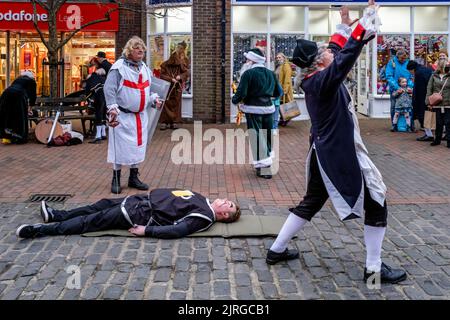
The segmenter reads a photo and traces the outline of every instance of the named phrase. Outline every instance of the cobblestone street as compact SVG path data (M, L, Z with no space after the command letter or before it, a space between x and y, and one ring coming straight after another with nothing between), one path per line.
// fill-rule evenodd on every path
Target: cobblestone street
M20 224L41 222L38 203L29 202L30 195L38 193L71 194L64 204L54 204L58 208L70 208L108 197L112 170L105 162L107 144L94 145L85 143L80 146L49 148L33 142L25 145L0 145L0 285L0 299L148 299L152 300L231 299L383 299L450 299L450 150L444 146L430 147L428 143L414 141L422 132L414 134L389 133L387 120L361 119L362 135L372 159L381 171L388 189L388 227L383 248L383 261L390 265L406 269L409 279L397 285L382 285L380 289L369 289L362 280L365 257L362 219L341 223L328 203L289 246L299 248L300 259L270 266L265 263L265 254L275 238L187 238L176 240L162 240L146 238L60 236L18 241L14 231ZM280 131L280 172L271 180L257 179L250 165L212 165L202 164L176 165L171 162L171 151L176 142L170 142L171 131L157 131L147 154L146 162L141 168L141 179L149 184L150 188L163 187L189 188L212 198L220 196L238 200L245 215L288 215L288 209L299 202L305 190L304 164L308 146L309 122L291 123ZM71 266L79 267L81 272L81 289L72 289L67 286ZM234 125L204 125L204 129L217 127L222 131ZM121 196L132 194L136 191L125 188ZM188 130L193 131L193 125L184 125Z

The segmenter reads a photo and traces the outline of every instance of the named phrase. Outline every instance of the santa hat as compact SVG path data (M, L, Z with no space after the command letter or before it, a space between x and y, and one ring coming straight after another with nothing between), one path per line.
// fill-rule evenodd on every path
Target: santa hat
M249 60L253 61L253 62L262 64L265 63L266 59L263 52L259 49L258 48L254 48L243 54Z
M306 68L310 66L313 62L318 52L318 47L316 42L311 41L303 39L298 39L296 48L294 49L292 61L294 64L301 68Z
M31 79L35 79L34 73L30 70L25 70L21 72L21 76L25 76L31 78Z

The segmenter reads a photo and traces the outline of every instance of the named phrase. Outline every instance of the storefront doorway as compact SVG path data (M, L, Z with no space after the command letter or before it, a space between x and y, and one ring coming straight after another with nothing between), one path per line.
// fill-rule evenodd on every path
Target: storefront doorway
M107 58L112 64L115 59L115 37L118 30L118 12L116 4L79 3L67 3L61 6L56 18L59 40L64 39L77 28L92 21L104 18L109 11L114 10L110 15L110 20L99 23L88 25L75 35L63 48L60 52L59 61L62 62L58 76L59 94L65 95L82 89L82 82L94 69L89 66L89 61L100 51L105 52ZM37 84L37 95L49 96L50 83L47 50L32 22L33 8L31 2L19 2L12 1L8 3L0 2L0 30L0 93L8 86L25 70L33 71ZM44 38L48 39L47 33L48 27L45 23L48 14L43 8L38 6L37 10L40 29L44 33Z

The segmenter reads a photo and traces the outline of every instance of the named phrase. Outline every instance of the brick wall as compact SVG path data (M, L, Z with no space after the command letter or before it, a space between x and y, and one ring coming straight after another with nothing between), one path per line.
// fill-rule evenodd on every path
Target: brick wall
M221 122L221 104L222 100L221 91L222 86L221 79L221 28L222 0L193 0L193 15L192 19L193 41L193 116L194 120L201 120L208 123ZM225 97L225 121L229 123L230 107L230 72L231 64L230 57L231 33L230 24L231 0L226 0L226 22L225 41L226 45L225 52L225 86L226 90Z
M131 8L132 10L121 9L119 12L119 30L115 37L116 45L116 59L121 56L122 50L128 39L135 35L140 36L145 42L146 28L146 24L144 8L145 0L122 0L123 5L127 8Z

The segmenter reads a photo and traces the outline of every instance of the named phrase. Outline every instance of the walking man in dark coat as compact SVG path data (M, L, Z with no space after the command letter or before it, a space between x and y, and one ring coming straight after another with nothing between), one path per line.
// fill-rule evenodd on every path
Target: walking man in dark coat
M30 71L24 71L2 94L0 98L0 137L3 142L20 144L28 142L28 113L29 106L34 106L36 99L36 82L34 78L34 74Z
M297 207L290 209L291 213L268 252L266 260L269 264L297 258L300 253L296 250L288 250L287 245L290 240L322 207L329 198L342 221L361 217L365 210L364 225L364 236L367 254L366 259L366 266L363 277L365 281L377 279L381 282L396 283L406 279L406 273L402 270L392 268L381 262L382 243L386 229L387 222L386 189L381 174L370 159L360 135L357 117L348 91L343 83L348 73L356 62L365 44L375 37L379 24L377 9L373 0L369 0L369 5L353 32L351 26L355 21L350 20L348 7L341 8L342 23L337 26L337 31L331 38L329 45L323 44L318 45L314 42L302 39L297 40L297 46L294 51L293 62L302 69L304 77L301 86L305 93L306 104L311 120L310 148L306 163L308 182L306 194Z
M217 199L212 202L200 194L189 190L165 189L161 188L153 190L146 194L137 194L123 198L107 199L102 199L94 204L69 210L55 210L42 201L41 206L41 216L45 224L28 224L22 225L16 230L16 235L21 238L31 238L49 235L66 235L115 229L122 229L138 236L143 236L168 239L184 237L190 234L208 229L216 221L228 223L238 220L240 216L240 209L238 205L227 199Z
M433 72L434 71L430 68L422 65L413 60L412 60L407 63L407 68L414 77L414 84L412 101L413 109L413 122L416 118L419 121L421 128L424 128L424 115L426 108L425 100L427 91L427 85L430 78ZM417 141L433 141L433 136L432 132L430 128L425 128L425 132L424 136L417 138Z

